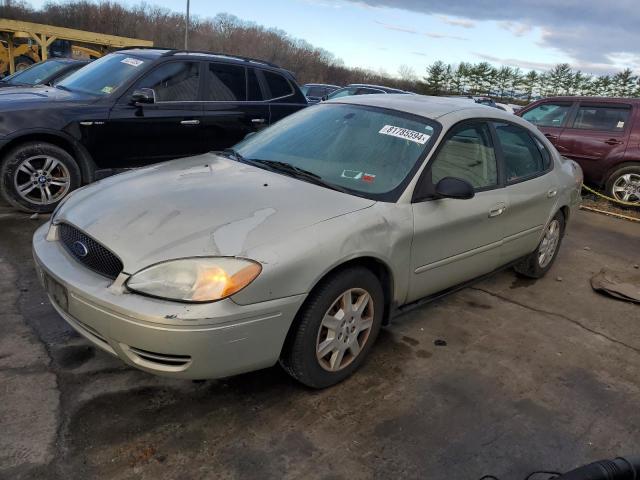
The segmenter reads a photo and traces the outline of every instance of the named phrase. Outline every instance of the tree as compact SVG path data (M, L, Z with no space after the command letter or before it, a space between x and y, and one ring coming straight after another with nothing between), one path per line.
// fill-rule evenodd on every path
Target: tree
M460 95L466 93L467 87L469 80L469 74L471 69L471 65L465 62L461 62L455 69L451 77L452 78L451 83L452 88L455 93Z
M516 91L521 89L522 86L523 76L521 69L518 67L516 67L511 70L510 86L509 96L514 99Z
M398 73L401 79L408 82L416 82L417 80L417 76L414 69L406 64L402 64L398 69Z
M508 89L511 83L512 71L510 67L506 66L502 66L496 71L495 77L497 93L501 99L504 98L506 90Z
M612 92L615 96L624 97L629 97L633 95L638 78L628 67L624 70L614 75L612 79Z
M527 97L527 101L530 102L533 96L534 89L537 87L540 79L540 77L535 70L532 70L523 76L522 81L522 85L525 93Z
M569 64L564 63L554 66L548 73L548 83L553 95L557 95L563 92L567 95L571 92L573 81L573 77L571 68Z
M434 95L439 95L443 92L446 81L446 66L443 61L439 60L427 67L427 76L423 79L425 80L427 93Z

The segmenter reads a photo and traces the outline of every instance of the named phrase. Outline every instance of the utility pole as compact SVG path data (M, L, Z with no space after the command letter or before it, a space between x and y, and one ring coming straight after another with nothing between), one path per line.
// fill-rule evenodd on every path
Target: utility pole
M189 26L190 2L190 0L187 0L186 10L185 25L185 30L184 49L188 51L188 46Z

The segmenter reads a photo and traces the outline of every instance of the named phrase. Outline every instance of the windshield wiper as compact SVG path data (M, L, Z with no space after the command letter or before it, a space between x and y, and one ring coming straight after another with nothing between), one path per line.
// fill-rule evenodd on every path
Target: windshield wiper
M296 178L301 179L320 186L344 193L351 194L347 189L338 186L324 180L321 176L317 174L293 165L286 162L271 160L253 159L249 159L248 162L266 166L270 170L286 174Z
M238 161L276 172L280 172L298 179L302 179L320 186L344 193L351 194L348 190L323 180L319 175L286 162L272 160L256 159L250 159L243 156L236 150L232 148L228 148L220 152L232 157Z

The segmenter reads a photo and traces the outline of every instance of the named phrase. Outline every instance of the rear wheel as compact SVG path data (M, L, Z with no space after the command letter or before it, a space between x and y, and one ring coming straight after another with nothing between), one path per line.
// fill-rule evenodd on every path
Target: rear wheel
M384 306L384 295L379 281L370 270L360 267L354 267L340 272L326 280L314 290L301 311L281 358L281 364L289 374L305 385L315 388L324 388L342 381L359 368L376 339L381 326Z
M628 165L620 168L613 172L606 183L606 191L609 196L620 201L636 204L640 207L640 165Z
M81 180L81 173L77 164L71 155L58 146L42 142L29 142L16 147L5 156L0 167L0 192L5 200L13 206L24 211L42 213L51 212L62 199L70 192L80 186Z
M514 267L515 271L524 276L531 278L540 278L544 276L551 267L557 255L564 234L565 224L565 219L562 212L558 212L545 228L542 240L535 251Z

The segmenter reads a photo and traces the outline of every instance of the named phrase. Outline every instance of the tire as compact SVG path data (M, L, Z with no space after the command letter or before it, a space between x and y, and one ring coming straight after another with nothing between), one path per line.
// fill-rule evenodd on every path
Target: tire
M35 61L29 57L24 55L21 55L16 58L15 59L14 63L16 72L21 71L27 68L33 64L35 63Z
M636 203L640 206L640 164L630 164L619 168L612 173L607 180L605 187L607 195L618 200L627 202Z
M314 289L298 314L290 332L280 360L281 365L290 375L305 385L316 389L325 388L343 381L361 366L375 341L381 327L384 307L384 294L378 278L368 269L361 267L352 267L338 272L325 280ZM356 318L348 315L341 321L337 319L343 317L346 298L351 298L351 305L357 307L364 305L364 311L359 315L357 311L352 312ZM332 346L326 348L324 357L319 358L318 347L323 344ZM335 330L327 328L330 323Z
M564 235L565 227L565 218L563 213L559 211L545 227L545 233L541 241L536 250L515 266L514 269L517 273L525 277L537 279L543 277L552 266L557 256ZM552 250L550 250L549 241L553 242ZM543 249L547 251L543 257Z
M0 193L5 200L14 207L27 212L46 213L53 211L59 202L69 193L81 185L81 172L79 166L70 154L58 146L43 142L28 142L14 148L3 158L0 167Z

